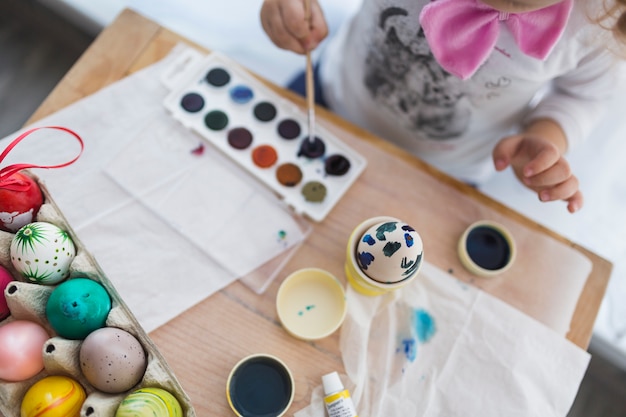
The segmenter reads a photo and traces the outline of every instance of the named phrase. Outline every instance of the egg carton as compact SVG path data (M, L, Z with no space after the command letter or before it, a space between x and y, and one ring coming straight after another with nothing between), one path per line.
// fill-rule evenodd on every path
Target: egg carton
M11 315L0 323L0 326L15 320L27 320L35 322L44 327L52 337L45 344L42 351L44 362L44 369L33 377L25 381L15 382L0 381L0 417L20 417L21 402L27 390L38 381L47 376L54 375L62 375L71 377L81 384L87 395L80 414L81 417L113 417L123 398L138 388L153 387L162 388L176 397L182 408L185 417L196 417L195 411L188 396L154 343L149 337L93 257L77 237L69 224L52 199L45 185L38 181L45 200L35 220L54 224L67 232L72 239L76 248L76 255L71 264L69 279L80 276L89 278L100 283L107 291L111 299L112 307L107 317L106 326L119 328L130 333L142 344L147 356L147 368L141 381L129 390L118 394L110 394L99 391L88 382L81 372L79 361L79 353L82 340L71 340L58 336L46 318L45 310L47 300L56 286L47 286L24 281L12 266L10 258L10 245L14 235L0 230L0 262L17 280L7 286L5 294Z

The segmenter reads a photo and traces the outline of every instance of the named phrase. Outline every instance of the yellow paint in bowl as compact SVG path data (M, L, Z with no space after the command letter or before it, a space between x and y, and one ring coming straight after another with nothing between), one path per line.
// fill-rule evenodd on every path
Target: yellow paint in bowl
M340 281L327 271L315 268L306 268L294 272L285 279L279 288L276 301L278 316L285 329L293 336L305 340L314 340L323 338L330 335L339 328L345 317L347 309L344 289Z

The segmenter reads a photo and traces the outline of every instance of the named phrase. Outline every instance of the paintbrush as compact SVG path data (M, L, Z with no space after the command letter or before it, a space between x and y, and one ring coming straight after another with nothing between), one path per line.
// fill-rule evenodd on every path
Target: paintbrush
M308 139L311 144L314 142L315 110L315 101L314 80L311 53L308 49L306 52L306 94L308 117ZM305 0L305 18L309 25L310 29L312 29L312 19L311 0Z

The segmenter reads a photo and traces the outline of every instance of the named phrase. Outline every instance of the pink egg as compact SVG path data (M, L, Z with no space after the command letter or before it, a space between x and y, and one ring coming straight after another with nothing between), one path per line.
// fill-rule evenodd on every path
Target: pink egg
M3 267L0 264L0 320L3 320L10 315L10 312L6 300L4 293L4 290L13 279L12 275Z
M17 320L0 326L0 379L13 382L25 380L34 376L44 368L42 351L45 343L49 338L48 334L42 326L34 322L23 320Z

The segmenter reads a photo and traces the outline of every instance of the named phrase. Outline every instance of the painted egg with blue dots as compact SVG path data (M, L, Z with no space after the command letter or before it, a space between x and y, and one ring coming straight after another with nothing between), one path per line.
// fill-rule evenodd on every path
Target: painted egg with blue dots
M70 265L76 254L76 250L72 240L67 232L55 225L47 222L33 222L24 226L17 231L12 240L10 247L10 255L12 264L19 273L30 282L47 285L57 284L68 277Z
M82 406L86 398L86 393L82 386L74 379L64 376L48 376L40 380L30 387L24 396L21 405L21 417L79 417Z
M417 273L421 266L423 258L423 244L420 236L412 226L400 221L385 221L369 228L361 237L357 245L357 261L362 272L373 280L385 284L398 283L409 279Z
M136 390L124 398L120 404L114 417L183 417L183 412L182 407L176 398L169 392L163 389L154 387L149 387Z

